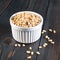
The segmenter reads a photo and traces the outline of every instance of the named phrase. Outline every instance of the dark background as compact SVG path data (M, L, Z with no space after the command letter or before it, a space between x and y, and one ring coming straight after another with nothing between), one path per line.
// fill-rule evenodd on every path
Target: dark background
M35 54L32 58L32 60L60 60L60 0L0 0L0 52L1 50L0 55L0 60L28 60L26 59L26 55L25 51L29 48L27 47L32 46L34 51L35 51L39 50L41 53L41 55L40 56L36 55ZM26 11L24 10L34 11L42 15L44 19L44 23L43 28L44 29L48 30L50 28L55 29L57 31L56 35L50 34L47 30L47 33L45 34L47 34L55 41L55 45L52 45L45 40L44 37L46 35L42 35L40 39L36 42L32 44L27 44L26 47L24 47L18 48L20 47L15 48L14 45L15 43L19 43L17 42L13 39L11 35L11 31L9 21L10 16L16 12L21 11ZM38 46L44 44L42 43L47 42L49 44L47 48L38 49ZM11 51L15 51L15 53L9 58L8 59L8 55Z

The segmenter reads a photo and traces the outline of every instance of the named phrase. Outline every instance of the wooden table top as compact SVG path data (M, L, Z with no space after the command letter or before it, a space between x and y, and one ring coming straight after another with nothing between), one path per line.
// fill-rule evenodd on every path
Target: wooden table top
M14 1L11 0L9 1L8 1L4 4L0 6L2 6L1 10L2 8L0 15L0 60L28 60L27 57L28 56L26 52L30 46L31 48L32 46L32 51L37 52L38 51L42 54L38 55L35 53L30 60L60 60L60 1L58 0L25 0L27 1L23 0L12 0ZM23 10L29 10L34 11L39 13L43 16L44 20L43 30L44 28L47 32L41 36L41 38L37 41L31 44L26 44L26 46L25 47L21 46L23 47L16 47L14 46L16 42L17 44L19 43L15 41L12 36L10 27L9 22L9 17L14 13L18 11L22 11ZM54 44L52 44L48 42L45 38L46 34L47 35L56 43ZM39 50L38 46L43 45L45 42L49 45L45 48L44 47L40 49ZM56 34L49 32L48 29L50 29L50 28L54 30L56 30ZM4 5L7 3L9 5ZM3 7L3 6L5 6L4 10ZM21 43L20 43L21 45L23 44Z

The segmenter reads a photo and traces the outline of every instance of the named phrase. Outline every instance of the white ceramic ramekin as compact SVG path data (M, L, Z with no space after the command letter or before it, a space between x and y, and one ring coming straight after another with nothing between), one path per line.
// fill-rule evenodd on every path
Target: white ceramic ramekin
M13 38L17 41L23 43L32 43L36 41L41 37L41 33L43 22L43 17L39 14L35 12L29 11L20 11L22 12L18 12L14 14L10 17L10 22L12 33ZM12 22L12 17L13 17L17 14L23 13L26 12L27 14L27 12L38 15L38 17L39 15L41 19L41 23L38 25L34 27L25 28L18 26L14 25Z

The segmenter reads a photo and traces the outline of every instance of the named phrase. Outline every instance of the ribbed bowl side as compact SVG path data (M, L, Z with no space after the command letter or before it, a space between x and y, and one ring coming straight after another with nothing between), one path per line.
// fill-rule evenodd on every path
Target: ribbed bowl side
M27 31L15 30L13 27L12 30L12 34L14 39L19 42L24 43L31 43L36 41L40 38L41 34L41 29L39 29L31 31Z

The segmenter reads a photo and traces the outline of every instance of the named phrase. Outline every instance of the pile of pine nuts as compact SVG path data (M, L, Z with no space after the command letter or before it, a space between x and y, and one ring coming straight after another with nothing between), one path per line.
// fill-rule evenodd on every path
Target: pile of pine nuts
M16 14L12 19L12 23L16 25L17 26L24 27L25 28L37 26L39 23L40 25L41 19L41 18L35 14L34 14L27 12L23 12L25 13Z

